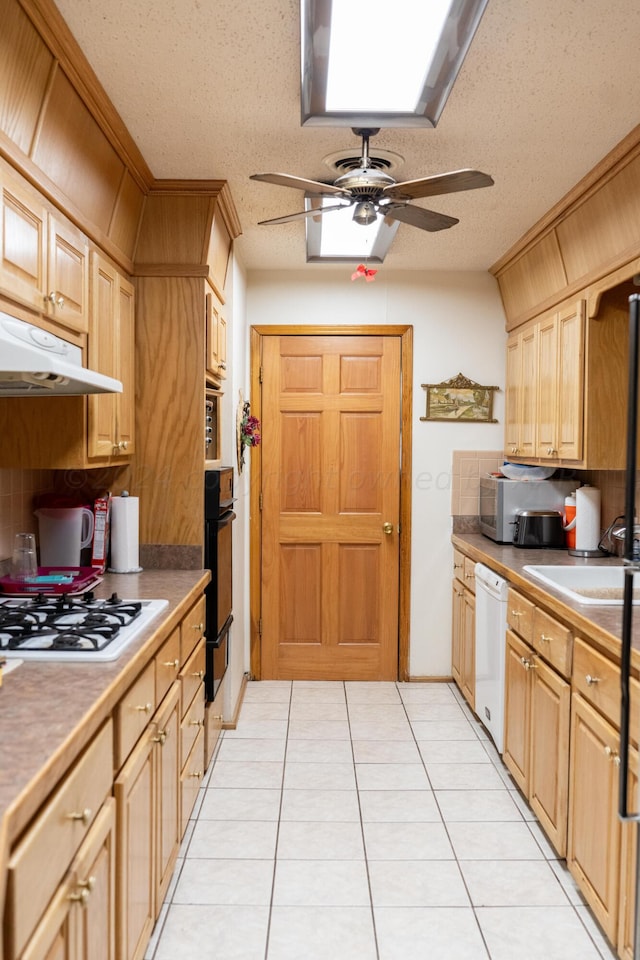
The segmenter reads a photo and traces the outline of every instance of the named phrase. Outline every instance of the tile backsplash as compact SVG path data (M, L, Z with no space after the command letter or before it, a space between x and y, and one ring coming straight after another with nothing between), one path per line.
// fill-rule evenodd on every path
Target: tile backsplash
M452 484L451 513L457 522L457 529L472 532L472 518L477 518L479 505L479 479L488 473L499 469L504 460L503 451L452 451ZM624 512L625 483L625 471L601 471L575 471L576 480L581 484L589 483L601 490L601 528L604 532L614 518ZM636 498L640 513L640 479L636 487Z
M12 554L14 534L20 532L33 532L37 534L37 521L33 514L33 500L36 495L51 491L53 487L54 471L40 470L0 469L0 572L4 568L8 570L8 562Z

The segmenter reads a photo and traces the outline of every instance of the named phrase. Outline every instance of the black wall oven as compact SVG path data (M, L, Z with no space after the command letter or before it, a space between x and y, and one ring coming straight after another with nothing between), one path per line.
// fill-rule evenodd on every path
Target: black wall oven
M227 666L229 652L230 630L233 621L232 608L232 522L236 516L233 510L233 467L223 467L218 469L205 471L205 485L204 489L205 513L204 566L211 571L211 580L205 589L206 607L206 654L205 693L207 701L213 701Z

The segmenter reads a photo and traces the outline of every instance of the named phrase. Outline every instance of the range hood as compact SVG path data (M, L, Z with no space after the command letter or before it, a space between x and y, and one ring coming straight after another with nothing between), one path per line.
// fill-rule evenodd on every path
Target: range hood
M82 363L82 351L79 347L35 326L0 311L0 397L68 395L82 395L100 393L120 393L124 389L120 381L84 367Z

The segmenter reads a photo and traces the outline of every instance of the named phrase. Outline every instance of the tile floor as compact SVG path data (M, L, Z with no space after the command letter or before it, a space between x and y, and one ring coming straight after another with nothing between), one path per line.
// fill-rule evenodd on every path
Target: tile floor
M237 729L224 733L200 794L182 846L176 872L147 952L148 960L471 960L609 960L614 957L568 874L520 796L489 739L452 684L420 684L265 681L248 684Z

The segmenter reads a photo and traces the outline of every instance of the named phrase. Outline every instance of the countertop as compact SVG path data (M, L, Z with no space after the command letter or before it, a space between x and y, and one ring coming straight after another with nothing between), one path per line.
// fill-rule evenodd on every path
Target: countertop
M530 598L570 625L577 635L583 634L614 659L620 658L622 623L622 605L613 606L577 603L559 591L542 583L522 570L525 565L567 565L578 566L609 565L622 566L622 560L614 557L588 558L573 557L564 549L529 549L499 544L479 533L471 534L452 534L452 544L476 561L482 562L510 581L514 587L524 589ZM640 605L634 605L632 657L632 667L640 670Z
M202 593L210 578L209 570L152 570L136 574L106 575L94 591L97 597L108 597L115 591L125 599L168 599L169 605L114 661L97 663L76 662L26 661L5 676L0 691L0 817L2 841L11 843L71 763L99 728L126 690Z

